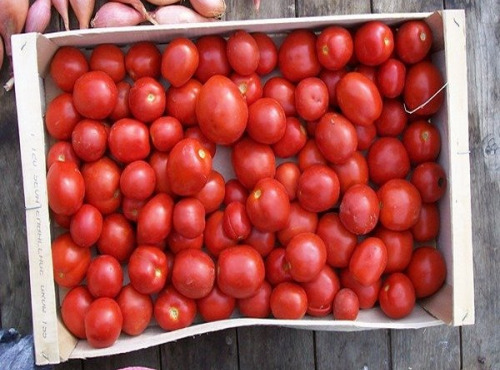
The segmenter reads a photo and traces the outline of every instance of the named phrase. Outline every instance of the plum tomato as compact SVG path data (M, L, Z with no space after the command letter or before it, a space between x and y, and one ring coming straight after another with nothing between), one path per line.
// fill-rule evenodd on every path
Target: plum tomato
M290 274L295 282L308 282L314 280L326 264L327 255L325 244L319 236L310 232L304 232L294 236L287 244L285 250L285 258L289 266Z
M251 34L257 44L259 52L259 61L256 73L262 76L266 75L274 70L277 64L278 60L278 50L275 43L267 34L259 32Z
M446 191L447 185L447 181L446 174L441 165L435 162L425 162L416 166L412 173L410 181L419 191L423 202L428 203L435 202L442 198L442 197Z
M131 86L129 82L125 81L121 81L117 83L118 97L117 102L114 109L109 116L112 121L116 121L120 119L130 117L130 112L128 100L130 90Z
M287 117L294 116L296 115L295 100L295 85L291 82L284 78L277 76L271 78L264 84L263 91L263 97L273 98L279 102L284 110Z
M152 294L160 292L163 288L166 282L167 276L169 272L168 269L167 258L164 252L157 247L144 245L139 245L134 250L130 257L128 265L128 272L131 284L137 291L143 294Z
M319 149L325 158L330 162L336 164L340 164L348 160L356 150L358 143L357 133L352 123L341 114L330 112L321 117L315 131L315 141Z
M158 193L147 201L147 203L139 211L137 223L137 241L141 244L157 244L163 241L171 231L173 214L174 202L170 195L163 193Z
M415 225L411 228L411 232L415 241L420 242L428 242L436 239L439 233L440 225L440 214L439 209L437 203L422 203L421 211L420 212L419 217Z
M102 229L100 236L97 242L98 253L110 255L116 258L120 262L126 262L136 245L135 230L131 223L127 220L123 214L119 213L113 213L104 217Z
M249 75L255 72L258 66L259 66L260 54L258 45L255 39L247 32L243 30L237 30L232 33L227 40L226 49L227 58L230 65L234 71L241 75Z
M444 101L444 92L439 90L443 87L444 81L441 72L435 65L428 61L421 61L409 67L406 77L403 95L406 107L410 112L415 110L415 114L421 116L426 116L434 114L440 109Z
M251 231L252 227L246 211L244 203L236 201L237 202L232 202L227 205L224 211L223 226L225 234L232 239L237 241L245 239L248 237Z
M104 297L115 298L121 290L123 282L123 271L117 259L109 255L99 255L92 259L87 271L86 278L89 291L95 298Z
M205 185L200 191L193 195L193 197L199 200L203 205L205 209L205 214L207 215L213 212L218 209L223 202L226 194L226 189L223 176L219 172L212 170ZM246 200L246 197L242 198Z
M236 299L228 295L223 293L215 284L213 288L209 293L209 294L197 300L197 308L198 312L205 322L209 322L218 320L222 320L230 318L236 306Z
M116 299L122 313L123 317L122 331L128 335L135 336L142 333L150 323L153 313L153 303L152 299L149 295L140 293L130 284L123 287Z
M169 154L165 152L161 152L156 150L150 156L148 162L154 170L156 178L156 183L155 192L161 192L173 195L172 191L171 191L166 170L169 156Z
M255 72L249 75L242 75L235 73L231 74L230 78L237 86L249 106L262 97L263 93L263 88L261 80L259 75Z
M180 293L171 285L169 285L162 291L160 293L154 304L154 316L160 327L167 331L175 330L187 327L193 323L197 312L196 301L186 297Z
M109 347L115 343L121 333L123 321L123 316L118 304L114 299L106 297L102 297L93 301L90 305L84 318L86 337L89 344L95 348L104 348Z
M414 240L412 234L409 230L401 231L392 231L380 225L375 231L374 236L382 240L386 246L387 250L387 264L384 273L402 272L408 265L412 256Z
M82 174L75 163L71 162L55 162L49 169L47 175L47 191L49 208L57 214L69 216L73 214L82 206L86 189L84 178Z
M290 213L287 224L283 229L279 230L276 234L281 245L287 245L294 236L303 232L309 232L313 233L316 232L318 221L318 217L317 213L308 211L301 207L301 205L297 202L292 202L290 206Z
M421 207L421 198L417 188L408 181L403 179L392 179L385 183L377 192L380 203L380 212L379 219L381 224L385 227L391 230L398 231L406 230L415 225L418 220Z
M75 336L81 339L85 339L86 338L84 321L85 315L93 299L93 298L86 286L80 285L71 289L65 296L61 305L61 317L66 328Z
M72 132L77 123L81 120L82 117L75 107L73 103L72 95L68 93L62 93L49 102L45 114L45 126L49 134L54 138L60 140L67 140L71 138Z
M58 285L68 288L71 288L79 284L84 278L91 260L90 248L83 248L74 243L69 233L64 233L56 238L51 245L53 269L54 273L54 279Z
M276 236L274 232L265 232L261 231L254 227L252 227L250 233L248 237L243 240L244 244L247 244L253 247L262 257L266 257L275 247Z
M418 62L425 58L431 49L433 38L432 32L429 26L423 20L411 20L403 23L398 29L395 35L395 50L398 57L404 62L408 64L413 64Z
M166 91L165 98L166 96L166 114L179 120L183 126L194 126L198 123L195 111L196 103L197 98L201 90L202 84L198 81L194 79L191 79L183 85L179 87L170 86Z
M387 261L387 249L384 243L381 239L374 237L368 237L356 246L351 257L349 264L349 270L357 281L363 285L368 286L380 279L386 267Z
M134 82L129 92L129 108L131 113L135 118L144 123L148 123L152 122L163 115L166 105L166 100L165 91L162 85L158 81L151 77L141 77Z
M282 107L278 101L272 98L268 98L264 97L259 99L248 107L248 119L246 129L246 131L253 140L262 144L275 144L284 136L286 129L286 116Z
M320 72L321 68L316 51L316 36L312 31L304 29L299 29L291 32L286 36L279 49L278 56L278 66L283 76L291 82L297 82L305 78L317 76Z
M216 75L228 76L232 70L228 60L226 51L227 47L227 43L225 39L218 35L208 35L200 37L196 42L196 46L199 54L199 62L198 67L195 73L195 77L203 84L213 76Z
M377 132L378 136L389 136L396 137L400 135L405 129L407 124L408 119L408 115L405 110L403 104L399 100L395 99L384 99L383 103L382 112L378 119L374 122Z
M354 52L358 61L364 65L373 66L379 65L386 61L391 55L394 49L394 37L391 28L385 24L379 21L370 21L363 24L356 32L354 36Z
M174 230L170 232L167 238L166 242L170 250L174 254L176 254L182 250L191 248L196 249L201 249L203 245L204 239L204 235L203 233L198 236L194 238L186 238Z
M198 67L199 61L199 54L196 45L189 39L182 37L178 37L167 44L162 54L161 67L161 73L164 79L168 81L172 86L179 87L183 85L192 78Z
M424 120L417 120L408 125L403 134L402 142L407 151L410 161L414 164L418 164L430 161L435 161L439 154L441 147L441 138L439 130L432 124Z
M97 242L100 237L103 227L103 217L100 211L95 207L89 204L83 204L76 213L71 216L70 227L70 233L73 240L76 244L82 247L91 247Z
M198 126L192 126L187 128L186 128L184 132L184 137L186 138L190 138L198 140L205 149L209 152L213 159L215 155L217 150L217 144L212 141L206 137Z
M107 149L108 133L107 127L100 121L87 119L83 119L76 124L71 135L72 146L77 156L85 162L89 162L96 161L104 155Z
M376 128L374 124L371 124L367 126L355 125L355 128L357 133L358 143L357 150L362 151L367 150L373 143L376 140L377 136Z
M270 300L270 306L272 314L276 319L299 319L303 318L307 311L308 303L307 295L304 289L299 284L291 282L283 282L274 287L271 293Z
M122 81L126 75L124 52L117 46L112 44L102 44L97 46L93 49L89 59L90 70L99 70L105 72L112 78L115 83Z
M326 84L328 90L329 98L329 105L333 107L338 107L338 104L336 90L337 85L340 80L348 71L344 68L343 69L332 71L323 69L318 77Z
M312 316L318 317L325 316L332 311L332 304L333 300L340 288L340 281L334 269L327 265L325 265L314 280L301 284L307 294L308 302L308 306L307 313Z
M390 58L379 66L376 73L376 82L381 95L386 98L396 98L403 92L406 74L406 66L399 60L394 58Z
M325 244L327 255L327 262L331 267L342 268L347 267L353 251L357 244L357 236L345 228L340 219L338 214L332 212L332 213L323 214L319 220L316 232L318 236L322 239Z
M366 158L368 166L370 180L374 183L380 186L389 180L398 178L401 179L405 178L410 171L410 159L407 151L404 145L399 139L392 137L383 137L376 140L370 147Z
M133 44L125 55L125 67L129 76L134 81L142 77L151 77L156 79L160 76L161 68L161 53L153 42L145 41Z
M340 272L341 287L348 288L354 291L358 297L359 303L361 309L368 309L373 307L377 302L380 289L382 283L381 279L377 280L375 283L365 286L360 283L356 279L349 270L347 267Z
M311 212L321 212L326 211L334 206L338 202L340 191L340 187L338 177L333 169L325 165L318 164L307 168L303 171L299 178L297 193L297 198L301 206L305 209Z
M343 27L339 26L331 26L322 30L316 41L316 50L319 62L325 68L329 70L339 70L345 67L352 57L353 51L353 40L349 31Z
M428 246L424 246L414 250L411 260L406 271L407 275L413 284L417 298L423 298L431 295L438 291L445 281L447 273L445 261L440 251L434 247Z
M64 46L59 48L52 59L50 66L50 75L58 87L65 92L72 92L74 87L75 81L85 73L89 71L89 64L84 54L78 48L71 46Z
M282 138L271 146L276 156L283 158L293 157L303 148L307 141L307 132L299 119L295 117L286 117L286 125L285 132Z
M298 164L301 171L303 171L309 167L318 164L322 165L326 165L327 161L319 149L314 139L309 139L304 146L298 153Z
M145 159L150 153L149 128L143 123L135 119L128 118L124 118L115 122L111 127L108 138L108 143L111 154L117 160L124 163L129 163L136 160Z
M266 318L271 314L270 305L270 298L272 290L270 283L265 280L261 286L255 294L250 297L237 300L237 306L241 314L246 317L259 318Z
M333 316L335 320L354 320L357 318L359 311L359 301L358 297L354 291L348 288L344 288L339 290L335 297L333 301Z
M236 241L228 237L224 231L223 225L224 213L221 209L213 212L207 219L204 234L204 245L211 255L216 257L220 254L222 250L236 245Z
M276 169L275 179L279 181L285 188L288 194L290 201L292 201L296 199L297 190L298 186L298 181L300 177L301 172L298 166L295 162L282 162Z
M178 292L189 298L198 299L207 296L212 290L215 280L215 265L211 257L205 252L199 249L188 248L180 251L175 255L174 260L172 274L172 283Z
M346 161L341 164L332 164L331 166L337 174L339 180L340 188L340 193L343 194L352 186L356 184L367 184L369 179L368 171L368 167L365 156L359 151L355 151Z
M279 247L275 247L266 257L265 263L266 277L267 281L274 286L280 283L287 281L293 281L292 277L290 273L290 266L285 257L286 253L285 248Z
M197 237L202 234L205 228L205 209L202 203L197 198L187 197L176 202L174 206L172 219L174 230L186 238L192 239Z
M104 119L112 113L118 101L118 90L114 81L105 72L99 71L89 71L84 74L75 81L73 92L73 103L77 111L84 117L97 120Z
M386 278L379 292L379 299L380 307L384 313L384 314L393 319L399 319L408 316L412 311L415 305L416 296L415 295L415 290L409 278L404 274L400 272L395 272Z
M339 215L341 221L345 228L356 235L363 235L368 233L374 229L378 222L380 210L379 204L379 200L375 191L369 186L365 184L355 184L348 189L342 198L340 206Z
M149 129L150 133L151 140L153 145L156 150L165 152L169 152L177 142L183 139L184 135L183 128L181 122L177 118L170 116L162 116L153 121Z
M299 81L295 89L295 102L297 113L302 118L307 121L313 121L319 119L327 112L329 101L328 89L325 83L319 77L309 77Z
M140 200L145 200L152 195L156 187L156 175L154 170L150 164L142 160L137 160L126 165L121 174L120 179L120 189L123 195L130 198Z
M225 184L225 188L224 205L228 206L227 205L233 202L238 202L245 203L249 193L248 189L237 179L229 179Z

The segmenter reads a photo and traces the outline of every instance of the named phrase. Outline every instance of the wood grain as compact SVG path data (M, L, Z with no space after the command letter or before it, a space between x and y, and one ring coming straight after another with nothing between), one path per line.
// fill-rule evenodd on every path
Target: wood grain
M372 5L373 13L386 13L409 12L426 12L430 11L439 10L443 8L443 0L430 0L426 1L414 0L402 0L397 1L379 0L372 0Z
M331 1L317 0L311 1L297 1L297 14L299 17L306 16L334 15L349 14L355 14L370 13L371 9L370 2L369 0L357 0L349 1L335 0Z
M158 347L154 347L118 355L110 356L103 358L97 358L89 359L83 362L83 370L92 370L96 369L103 370L114 370L130 366L141 366L156 369L160 369L160 351Z
M226 0L226 14L224 18L226 20L255 19L275 18L294 17L296 12L295 7L295 0L266 1L266 0L261 1L259 11L255 10L252 0Z

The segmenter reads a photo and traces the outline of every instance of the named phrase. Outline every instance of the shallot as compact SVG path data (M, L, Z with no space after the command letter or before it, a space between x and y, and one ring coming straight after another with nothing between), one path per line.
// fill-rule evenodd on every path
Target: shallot
M153 24L158 24L155 20L145 8L143 3L139 0L115 0L117 1L124 4L128 4L130 5L136 10L142 14L143 14L146 19Z
M29 0L0 0L0 35L3 39L5 43L5 52L7 56L11 56L11 35L16 34L21 32L25 23L29 6Z
M0 35L0 71L1 69L3 64L4 54L4 48L2 38Z
M91 19L95 4L95 0L69 0L71 6L74 12L79 23L79 29L85 29L89 28L90 21Z
M160 24L172 24L189 23L206 22L213 21L213 18L207 18L202 16L195 11L191 9L181 5L168 5L170 6L159 7L153 14L154 19Z
M104 27L110 27L133 26L137 25L145 21L145 16L130 6L117 2L109 2L100 7L91 23L91 27L97 28Z
M56 9L60 15L63 21L65 29L68 31L70 30L69 25L69 0L51 0L52 4Z
M196 12L205 17L212 18L220 18L225 13L226 9L226 5L224 0L189 0L192 6Z
M254 6L256 11L259 11L260 5L260 0L254 0Z
M169 5L180 2L182 0L145 0L152 4L156 5L157 6L164 6Z
M29 8L26 21L25 32L38 32L43 33L47 27L50 21L51 15L51 0L36 0Z

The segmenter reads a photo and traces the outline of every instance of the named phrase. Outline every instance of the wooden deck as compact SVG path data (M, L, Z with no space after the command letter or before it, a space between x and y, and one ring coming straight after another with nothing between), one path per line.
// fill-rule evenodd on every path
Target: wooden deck
M500 73L500 2L496 0L427 0L262 0L260 13L252 12L252 0L227 0L227 19L297 17L314 15L430 11L445 8L466 8L467 26L469 117L475 285L476 325L459 328L442 326L420 330L383 330L352 333L332 333L261 327L230 329L123 355L83 361L75 360L59 365L56 369L116 369L123 366L142 365L157 369L313 369L500 369L500 255L499 251L500 229L499 208L500 204L500 85L498 80ZM0 190L0 272L0 303L2 328L14 327L27 334L32 330L22 182L14 93L0 89L0 174L2 178ZM61 23L55 16L50 29L61 29ZM5 63L0 75L2 84L7 78L7 67Z

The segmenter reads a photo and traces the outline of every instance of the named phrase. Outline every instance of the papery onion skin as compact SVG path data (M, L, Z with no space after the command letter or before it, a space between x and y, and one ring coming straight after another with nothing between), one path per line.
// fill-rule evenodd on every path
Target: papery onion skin
M110 27L135 26L145 21L144 15L128 5L116 2L109 2L100 7L91 23L91 27L95 28Z

